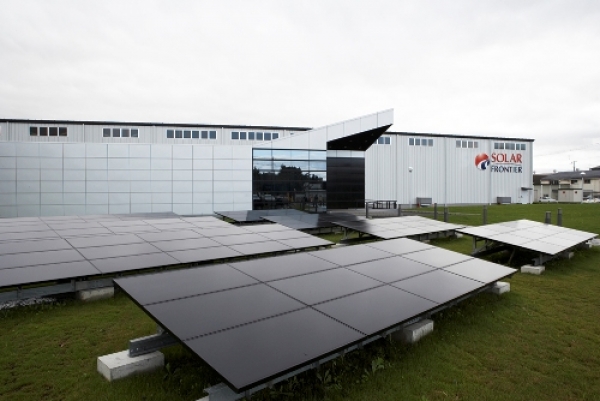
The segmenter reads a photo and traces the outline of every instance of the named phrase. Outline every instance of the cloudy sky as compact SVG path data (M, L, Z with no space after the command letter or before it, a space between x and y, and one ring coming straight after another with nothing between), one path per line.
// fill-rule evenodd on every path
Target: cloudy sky
M385 0L228 1L140 1L0 0L0 118L178 122L315 127L394 107L395 118L394 131L534 138L534 170L539 173L557 170L585 169L600 165L600 0L585 1Z

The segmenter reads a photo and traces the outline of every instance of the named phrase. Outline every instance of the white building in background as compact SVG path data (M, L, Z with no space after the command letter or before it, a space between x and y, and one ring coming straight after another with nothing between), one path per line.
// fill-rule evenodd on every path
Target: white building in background
M22 120L0 119L0 217L171 212L184 215L291 205L313 197L331 209L363 206L365 199L392 199L406 205L417 203L417 198L428 198L439 204L474 204L495 203L498 197L510 197L512 202L532 203L532 140L499 138L467 137L386 132L393 123L393 110L387 110L316 129L286 127L79 121Z

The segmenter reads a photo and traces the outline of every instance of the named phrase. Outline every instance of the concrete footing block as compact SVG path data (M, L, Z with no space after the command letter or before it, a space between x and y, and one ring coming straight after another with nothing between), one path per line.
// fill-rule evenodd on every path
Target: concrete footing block
M565 252L560 255L561 258L570 260L571 259L574 257L574 252Z
M103 299L112 298L114 295L114 287L101 287L103 288L98 288L82 290L76 292L76 299L83 301L93 301Z
M418 322L405 327L405 328L396 332L392 334L392 338L397 341L400 341L411 344L415 343L424 337L432 332L434 327L434 322L429 319L425 319Z
M509 292L510 292L510 283L506 282L496 282L492 287L488 289L488 292L499 295Z
M104 376L107 380L111 381L127 377L136 374L164 367L164 356L161 352L157 351L147 354L135 357L131 357L127 354L130 352L126 350L116 353L102 356L97 359L97 371Z
M453 235L454 238L458 239L463 237L463 235L464 234L455 232Z
M525 265L521 267L521 273L540 275L545 269L545 267L541 265L539 266Z
M595 238L591 240L590 239L589 244L592 246L600 246L600 240L599 238Z

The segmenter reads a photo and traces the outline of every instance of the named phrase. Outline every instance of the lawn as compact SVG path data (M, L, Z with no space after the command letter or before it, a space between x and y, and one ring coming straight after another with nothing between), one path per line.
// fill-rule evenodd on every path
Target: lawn
M400 400L599 400L600 393L600 246L589 250L576 251L572 259L551 261L542 276L517 274L510 279L511 292L500 296L482 294L433 316L435 328L431 335L411 346L388 340L381 340L324 366L318 371L310 371L256 395L252 399ZM66 299L53 304L32 306L0 311L0 400L195 400L204 396L203 388L221 381L216 373L179 345L165 349L166 365L162 370L110 383L96 372L96 360L98 356L127 349L128 340L155 332L155 324L122 293L112 299L86 303ZM600 233L600 204L567 205L505 205L488 207L488 223L525 218L543 222L546 211L551 211L555 223L557 208L563 208L563 226ZM450 222L481 225L481 206L473 207L451 207ZM471 238L435 240L434 245L468 254L471 250ZM513 261L513 268L528 261L528 255L521 255ZM499 253L492 260L506 264L508 256Z

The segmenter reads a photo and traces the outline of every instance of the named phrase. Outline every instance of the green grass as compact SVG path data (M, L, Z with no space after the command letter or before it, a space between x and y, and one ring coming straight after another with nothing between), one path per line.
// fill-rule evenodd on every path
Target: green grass
M599 400L600 393L600 247L576 252L571 260L557 260L546 264L546 271L540 276L517 274L510 279L511 292L500 296L481 294L434 316L435 331L413 347L383 339L324 366L318 371L310 371L256 395L253 399L266 400L290 399L371 400ZM129 339L154 333L154 322L124 295L118 295L113 299L89 303L65 300L53 305L41 305L0 311L0 400L195 400L204 396L202 389L222 381L216 373L180 346L165 349L166 365L162 370L110 383L96 372L96 357L126 349ZM557 208L563 208L563 226L594 232L600 232L600 208L596 205L547 205L505 205L488 207L488 223L525 218L543 222L546 209L552 211L555 223ZM450 221L481 225L481 207L453 208ZM472 246L470 238L435 240L433 244L468 254ZM508 256L499 254L493 259L505 263ZM526 254L514 263L528 262Z

